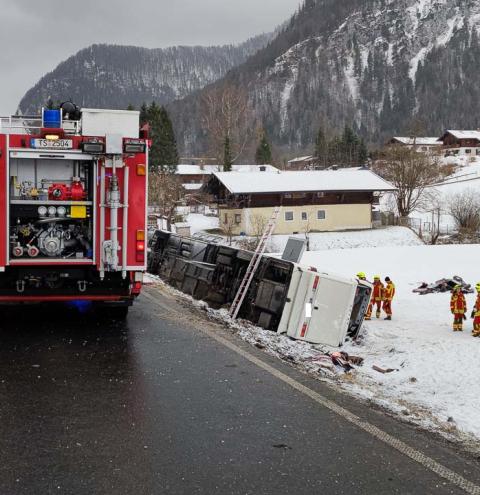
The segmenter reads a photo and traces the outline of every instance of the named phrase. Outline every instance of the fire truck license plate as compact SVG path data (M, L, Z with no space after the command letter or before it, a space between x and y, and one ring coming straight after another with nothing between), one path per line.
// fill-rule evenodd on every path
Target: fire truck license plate
M54 140L44 139L32 139L32 147L39 149L73 149L73 140L63 139Z

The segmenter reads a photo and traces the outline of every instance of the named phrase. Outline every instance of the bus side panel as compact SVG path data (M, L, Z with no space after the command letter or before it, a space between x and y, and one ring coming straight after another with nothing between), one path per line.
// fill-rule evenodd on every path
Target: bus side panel
M8 239L7 226L7 213L8 215L7 200L7 139L6 135L0 135L0 270L6 266L7 258L7 243Z

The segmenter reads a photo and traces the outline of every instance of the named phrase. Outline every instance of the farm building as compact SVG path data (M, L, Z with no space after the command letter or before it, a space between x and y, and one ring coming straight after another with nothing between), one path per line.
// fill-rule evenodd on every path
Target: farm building
M372 228L372 209L378 202L380 193L395 190L393 186L369 170L349 169L342 169L335 171L292 171L273 173L255 173L245 174L233 172L225 173L214 173L203 189L213 197L218 206L221 227L235 235L258 235L265 223L271 216L276 205L282 207L275 234L290 234L311 231L334 231Z
M292 171L297 170L304 170L313 169L318 162L318 158L308 155L310 156L297 157L293 159L288 161L287 165L287 169Z
M388 143L388 145L395 146L405 146L414 149L419 152L428 153L434 152L441 149L443 144L440 138L434 137L418 137L414 138L410 137L393 137Z
M480 131L476 130L448 130L439 138L442 142L445 149L446 147L445 156L469 155L471 156L480 155Z
M223 170L223 166L219 165L201 165L181 164L177 166L176 174L180 177L180 180L185 190L191 192L198 191L202 186L210 177L213 173L218 172ZM274 172L278 170L271 165L232 165L232 171L243 173L256 172Z

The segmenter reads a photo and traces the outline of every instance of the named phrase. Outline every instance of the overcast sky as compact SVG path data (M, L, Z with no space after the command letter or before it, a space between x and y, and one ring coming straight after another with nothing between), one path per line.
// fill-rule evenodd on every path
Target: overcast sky
M129 44L148 47L163 47L175 45L212 45L241 42L254 35L270 31L283 22L297 9L301 0L77 0L0 0L0 75L0 114L13 113L24 93L46 73L50 71L60 62L84 47L94 43Z

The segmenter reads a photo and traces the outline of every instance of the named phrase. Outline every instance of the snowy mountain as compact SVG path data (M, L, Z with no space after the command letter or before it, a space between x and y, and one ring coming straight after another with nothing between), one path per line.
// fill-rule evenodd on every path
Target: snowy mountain
M388 137L408 132L414 118L423 121L425 135L438 135L446 128L476 128L480 126L480 46L478 36L480 21L480 2L475 0L306 0L303 7L269 45L226 76L219 84L234 84L248 89L250 101L257 116L277 145L305 147L311 146L319 126L323 125L327 130L338 131L348 122L372 143L381 143ZM173 106L181 141L192 142L191 136L198 135L198 119L185 119L184 114L195 106L196 96Z
M18 108L24 113L34 113L51 98L56 102L70 99L81 106L108 108L125 108L130 104L138 107L144 102L156 101L163 104L185 96L224 76L230 69L244 62L247 58L266 45L273 35L265 34L251 39L240 45L229 45L214 47L188 47L182 46L163 49L151 49L129 46L103 45L94 45L82 50L62 63L50 73L46 75L22 98Z

